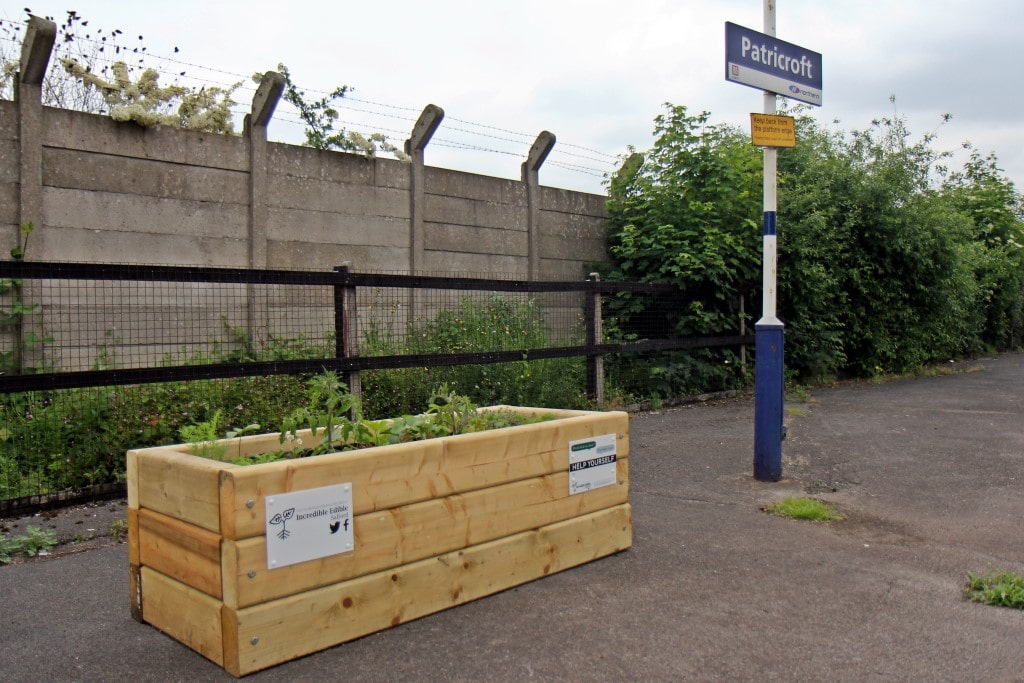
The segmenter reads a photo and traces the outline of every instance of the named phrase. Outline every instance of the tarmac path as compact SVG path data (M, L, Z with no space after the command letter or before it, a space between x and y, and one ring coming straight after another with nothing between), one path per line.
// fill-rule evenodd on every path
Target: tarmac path
M635 544L629 551L258 673L246 680L447 681L793 681L1024 681L1024 611L980 605L962 598L965 575L997 569L1024 573L1024 354L1009 354L956 365L952 374L876 384L848 384L813 391L809 403L788 406L783 481L768 484L753 480L753 401L743 398L637 414L631 418L631 498ZM101 547L0 568L0 681L219 681L232 679L215 665L129 615L126 546L100 543ZM795 521L767 515L762 508L780 497L809 494L836 504L847 519L830 525ZM124 515L115 502L99 510L104 515Z

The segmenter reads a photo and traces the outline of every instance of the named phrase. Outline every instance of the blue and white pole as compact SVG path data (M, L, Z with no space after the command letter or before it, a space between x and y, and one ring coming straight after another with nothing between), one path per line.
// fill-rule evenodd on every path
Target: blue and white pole
M755 436L754 477L761 481L778 481L782 475L782 443L784 380L783 346L784 338L784 326L777 316L777 232L776 228L777 206L777 148L764 147L763 200L764 212L763 235L763 316L755 325ZM764 34L776 36L775 8L776 0L764 0ZM777 113L776 93L764 92L764 114Z

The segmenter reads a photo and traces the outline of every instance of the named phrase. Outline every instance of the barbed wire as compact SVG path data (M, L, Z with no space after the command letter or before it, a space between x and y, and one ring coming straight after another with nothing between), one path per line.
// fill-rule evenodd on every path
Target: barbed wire
M138 64L129 65L130 70L147 68L156 71L160 77L171 80L176 84L193 83L198 87L215 87L232 92L236 103L230 110L242 119L248 112L244 105L237 104L237 95L255 94L257 87L252 74L248 76L222 69L198 64L176 57L95 40L78 34L74 39L96 49L88 57L104 67L111 67L126 55L138 55ZM521 148L532 144L537 135L504 127L446 115L445 124L441 130L450 136L433 139L432 145L458 150L523 158L526 154ZM331 103L332 108L368 116L370 121L338 120L338 123L358 132L376 132L404 137L409 135L412 126L403 130L379 123L378 120L415 123L421 110L413 107L351 96L347 94ZM595 148L559 140L546 164L571 172L596 177L607 177L609 171L618 165L622 155L604 152ZM306 126L305 122L298 118L298 110L282 100L273 119L289 126ZM485 139L515 145L517 152L458 139L459 134L475 139ZM332 92L296 84L298 91L327 99ZM0 19L0 24L19 30L25 28L23 23ZM6 34L0 35L0 41L20 48L18 41ZM604 170L562 159L564 157L589 162L606 168ZM189 72L197 70L202 76L196 76ZM61 68L58 62L50 68ZM115 53L109 56L107 49Z

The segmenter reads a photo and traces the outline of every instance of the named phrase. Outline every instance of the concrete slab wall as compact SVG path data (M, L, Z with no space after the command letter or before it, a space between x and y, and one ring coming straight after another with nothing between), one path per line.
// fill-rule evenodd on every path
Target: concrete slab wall
M2 254L17 244L19 223L30 221L36 226L26 251L29 260L249 267L326 271L349 261L354 271L410 272L413 259L411 165L400 161L265 142L257 154L248 137L210 134L116 122L106 116L42 107L39 140L21 140L19 103L0 100L0 233ZM540 206L531 228L526 183L431 167L424 168L422 259L418 273L579 280L604 257L605 197L540 186ZM206 320L199 326L206 342L228 341L220 315L188 300L148 301L146 296L131 305L140 313L135 321L110 317L111 307L78 306L70 299L43 302L43 320L66 320L76 330L82 316L97 318L97 329L76 340L57 339L54 343L80 347L75 369L83 369L115 346L118 357L157 357L185 343L178 335L147 335L147 320ZM30 152L41 159L41 177L26 176L22 157ZM280 333L280 324L263 315L264 324L250 329L254 336ZM530 269L532 233L539 253L539 269ZM267 311L289 304L275 300L265 302ZM261 160L263 168L253 169L253 159ZM246 323L243 314L230 325Z
M34 260L91 261L241 267L248 266L251 202L259 202L267 209L266 246L268 268L327 269L349 260L356 270L409 271L410 167L400 161L272 143L267 145L265 196L251 197L249 144L246 138L184 131L166 127L149 129L101 116L43 107L41 212L28 257ZM424 272L498 272L527 277L529 219L525 183L428 166L425 173L424 240ZM542 187L539 219L542 278L583 278L591 262L604 260L604 197ZM0 101L0 229L12 236L19 221L20 155L18 108L15 102Z

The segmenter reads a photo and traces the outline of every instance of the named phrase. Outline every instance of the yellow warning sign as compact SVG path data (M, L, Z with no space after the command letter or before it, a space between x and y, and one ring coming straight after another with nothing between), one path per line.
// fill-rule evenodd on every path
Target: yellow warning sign
M752 144L767 147L796 147L795 122L793 117L769 114L751 113L751 128Z

